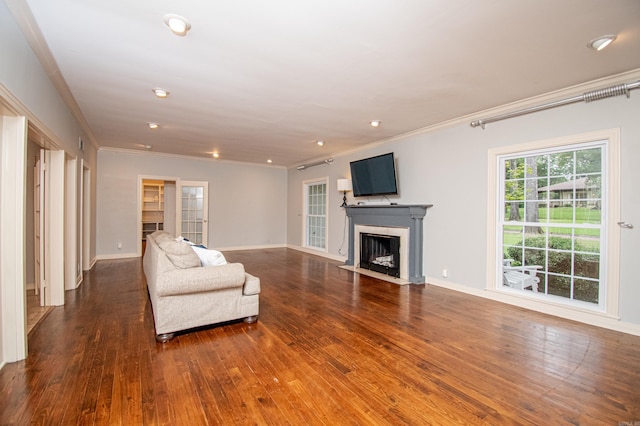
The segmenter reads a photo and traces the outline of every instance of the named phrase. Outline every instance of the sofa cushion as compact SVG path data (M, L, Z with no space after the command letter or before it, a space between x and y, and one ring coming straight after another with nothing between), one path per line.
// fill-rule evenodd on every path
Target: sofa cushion
M191 246L185 243L176 241L170 238L159 242L158 244L161 250L163 250L174 266L181 269L193 268L201 266L200 259L196 253L192 250Z
M228 289L238 289L238 296L242 294L242 290L245 280L245 273L244 266L239 263L231 263L209 268L193 268L185 270L175 269L164 273L158 282L157 289L157 295L161 297L170 296L178 296L187 294L211 292Z
M243 295L255 295L259 294L261 289L260 286L260 279L250 274L245 272L245 282L243 288Z
M195 245L191 246L193 250L198 256L200 260L203 267L208 266L217 266L226 264L227 262L224 256L221 252L214 250L203 248Z
M157 244L159 244L164 241L171 240L173 240L173 237L168 233L164 231L157 231L150 235L153 237Z

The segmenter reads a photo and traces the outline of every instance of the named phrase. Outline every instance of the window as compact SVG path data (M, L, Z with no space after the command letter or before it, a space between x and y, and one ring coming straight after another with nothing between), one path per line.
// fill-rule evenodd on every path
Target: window
M495 289L572 307L617 315L617 268L607 266L616 264L617 227L610 225L617 215L618 185L617 170L612 165L617 155L617 132L598 139L589 134L552 141L492 151L490 157L496 171L493 199L495 204L493 217L495 234L493 264Z
M305 208L305 246L317 249L326 250L327 246L326 236L327 234L327 179L320 181L304 182Z

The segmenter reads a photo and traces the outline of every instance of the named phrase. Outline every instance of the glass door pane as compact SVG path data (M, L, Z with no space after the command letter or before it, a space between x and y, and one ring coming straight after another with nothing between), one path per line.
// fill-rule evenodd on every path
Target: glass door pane
M178 220L180 224L179 229L182 236L192 242L198 244L208 244L208 238L207 234L208 228L208 216L207 212L208 200L208 182L181 182L179 191L180 197L178 201L179 211L178 216Z

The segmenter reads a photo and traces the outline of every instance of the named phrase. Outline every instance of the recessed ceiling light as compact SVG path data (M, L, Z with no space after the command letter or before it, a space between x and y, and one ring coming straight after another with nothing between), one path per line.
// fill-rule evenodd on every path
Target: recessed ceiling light
M159 126L159 124L154 122L149 122L147 123L149 128L152 129L157 129Z
M320 140L316 141L316 143L318 146L322 146L324 145L324 141Z
M170 28L173 33L179 36L185 36L191 28L190 22L185 18L179 15L173 14L166 14L163 19L164 23Z
M615 35L605 35L590 41L587 45L588 47L593 49L597 51L603 50L605 48L614 41L616 40L617 36Z
M374 120L370 122L370 125L373 127L379 127L381 125L381 121L379 120Z
M152 89L153 93L159 98L167 98L170 93L166 90L158 87Z
M152 146L150 145L146 145L144 146L147 150L151 150L152 148Z
M212 158L219 158L219 153L217 152L213 152L212 156L214 157Z
M273 162L270 158L269 160L268 158L267 163L272 163Z

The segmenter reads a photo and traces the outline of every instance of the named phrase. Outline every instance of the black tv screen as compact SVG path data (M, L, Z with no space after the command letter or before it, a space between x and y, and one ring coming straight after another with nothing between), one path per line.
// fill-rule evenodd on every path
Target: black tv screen
M396 179L394 156L393 153L389 153L356 161L350 163L353 194L356 197L394 194L398 194Z

